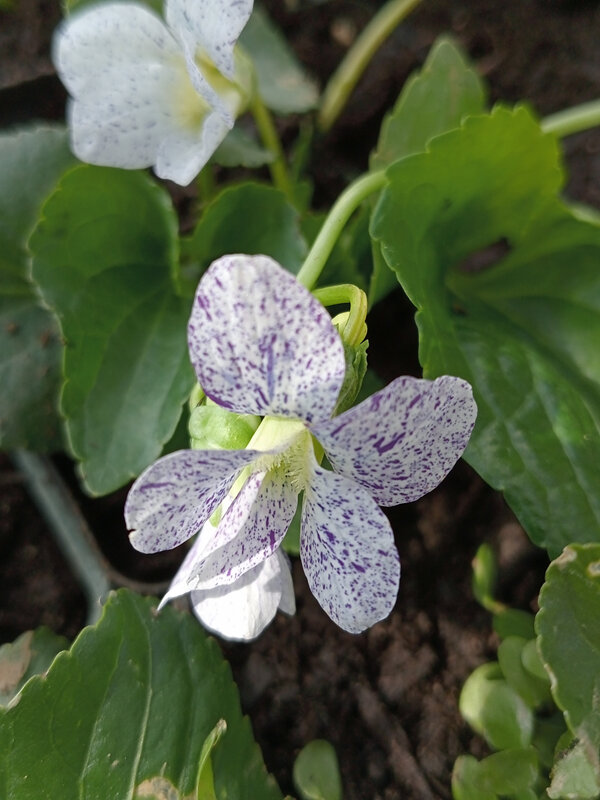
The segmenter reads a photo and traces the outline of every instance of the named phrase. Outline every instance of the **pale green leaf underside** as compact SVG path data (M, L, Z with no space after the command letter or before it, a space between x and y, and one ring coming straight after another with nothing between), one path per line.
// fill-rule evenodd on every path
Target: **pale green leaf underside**
M212 161L222 166L228 167L241 166L249 168L256 168L271 163L274 159L273 153L266 149L252 136L237 124L228 134L212 156Z
M264 103L278 114L300 113L308 111L316 107L319 95L315 84L306 74L286 40L268 17L265 12L255 6L253 13L240 38L240 43L253 59L259 92Z
M83 478L90 493L101 494L114 490L141 472L158 455L175 430L184 400L192 387L193 377L187 356L186 328L190 302L175 296L172 280L176 256L176 220L168 195L143 174L105 168L82 166L68 173L43 209L44 217L32 237L33 272L46 300L59 316L66 345L62 404L73 454L80 459Z
M406 158L389 168L390 184L382 196L371 226L387 261L417 309L421 361L426 378L450 373L471 381L479 408L477 424L465 457L490 484L503 492L533 541L555 554L573 540L591 541L600 539L600 494L597 490L600 414L600 228L575 218L556 198L562 182L556 143L544 135L524 107L511 111L497 107L491 114L469 117L460 129L431 140L428 152ZM469 257L494 244L503 255L492 256L492 265L477 273L464 271Z
M536 618L536 627L540 652L551 679L553 696L559 708L563 710L570 729L581 741L586 753L596 770L597 780L600 777L600 544L569 546L549 567L539 600L540 610Z
M0 136L0 387L0 446L6 449L24 447L34 450L58 449L61 441L57 409L60 375L61 344L58 326L53 315L41 306L29 277L29 258L26 247L26 241L35 224L40 207L62 173L74 160L69 151L65 129L46 125Z
M157 614L154 601L122 590L110 597L99 624L82 632L70 650L57 656L45 679L32 679L23 690L17 705L0 714L0 790L7 800L131 800L136 797L148 797L148 787L174 787L178 797L194 800L198 767L204 741L219 720L224 719L228 727L211 754L216 797L220 800L280 800L282 796L272 778L267 775L247 718L242 718L237 691L229 670L213 640L207 639L192 616L180 614L168 608Z

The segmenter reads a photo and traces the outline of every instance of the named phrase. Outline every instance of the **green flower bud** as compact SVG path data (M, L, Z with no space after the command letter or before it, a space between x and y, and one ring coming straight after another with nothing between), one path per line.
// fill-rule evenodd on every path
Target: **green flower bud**
M191 413L188 427L192 449L244 449L257 429L261 421L261 417L249 415L241 415L227 410L210 402L205 405L200 405L193 409Z

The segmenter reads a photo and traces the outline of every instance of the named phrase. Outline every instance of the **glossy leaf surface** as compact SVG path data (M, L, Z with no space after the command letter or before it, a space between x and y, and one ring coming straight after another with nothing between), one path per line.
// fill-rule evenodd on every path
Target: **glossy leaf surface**
M197 786L206 787L206 751L201 759L204 744L219 721L225 720L227 728L210 753L216 797L240 800L281 800L282 794L266 772L247 719L241 716L237 689L215 642L207 638L194 618L167 608L157 615L154 601L122 590L110 597L99 624L82 632L69 651L58 655L45 679L35 678L23 689L18 704L0 713L0 795L8 800L39 800L43 798L94 800L147 798L152 797L198 800Z
M536 618L536 627L541 657L550 676L552 693L557 705L564 712L567 723L572 732L581 742L588 759L596 771L596 776L600 781L600 545L570 545L549 567L539 600L540 610Z
M479 409L477 424L465 456L490 485L502 491L533 541L555 555L572 540L600 540L600 495L597 490L600 411L600 227L579 220L556 198L563 181L556 141L542 132L527 110L497 108L489 115L469 116L461 128L431 140L428 152L407 157L388 168L390 184L383 192L373 218L372 233L415 307L420 336L419 354L425 377L454 374L471 381Z
M176 428L183 403L194 381L187 354L186 329L190 302L176 297L171 276L175 269L177 223L168 195L142 173L82 165L67 174L44 206L42 219L30 241L33 257L33 273L46 301L58 314L66 347L62 404L73 454L79 459L82 476L91 494L103 494L120 487L155 459Z

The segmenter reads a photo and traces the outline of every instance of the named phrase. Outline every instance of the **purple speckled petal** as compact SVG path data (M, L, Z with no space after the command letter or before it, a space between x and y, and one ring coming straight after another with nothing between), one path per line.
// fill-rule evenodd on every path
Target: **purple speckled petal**
M132 545L141 552L151 553L175 547L197 533L224 498L240 470L255 459L258 454L250 450L232 451L215 451L183 450L165 456L146 469L134 483L128 495L125 508L125 518Z
M366 490L347 478L315 466L311 482L305 493L302 515L300 554L305 573L311 590L322 607L335 623L350 633L359 633L389 615L395 603L400 579L400 565L390 523Z
M272 471L251 476L224 515L219 524L216 535L225 544L204 558L193 578L196 589L208 589L234 582L247 571L266 559L279 547L296 510L298 493L289 483L285 474Z
M167 22L179 39L193 54L206 53L218 70L230 79L234 79L234 67L233 50L239 36L250 16L253 6L253 0L166 0L165 14Z
M311 431L323 446L334 469L364 485L379 504L390 505L414 501L436 487L452 468L467 446L475 421L477 410L470 385L460 378L444 376L432 381L402 376L357 406L330 420L313 425Z
M288 594L291 583L290 570L284 555L279 549L275 553L242 575L235 583L209 590L192 591L191 598L194 612L203 625L212 631L229 640L246 641L256 638L273 619L278 607L290 614L294 614L293 588L291 602Z
M208 557L232 540L239 533L239 509L249 509L255 500L261 486L265 472L252 474L234 500L230 495L226 496L221 506L222 512L220 522L224 523L215 525L209 519L205 522L192 547L187 554L161 602L159 609L167 602L174 597L180 596L197 587L204 577L203 568ZM233 513L228 515L228 511L234 503L238 505Z
M175 39L158 16L139 4L108 3L76 13L59 27L54 39L53 58L60 76L72 97L69 107L69 123L72 147L77 156L88 163L127 168L138 168L155 165L166 140L173 137L190 137L196 141L209 137L203 132L208 105L196 92L190 80L184 55ZM161 175L178 180L178 170L162 166ZM174 147L171 162L182 161ZM185 182L192 178L186 173Z
M228 255L215 261L203 277L198 288L188 329L190 356L200 383L209 397L222 406L240 413L300 418L306 421L327 419L332 413L344 378L345 362L341 340L326 310L295 278L267 256Z

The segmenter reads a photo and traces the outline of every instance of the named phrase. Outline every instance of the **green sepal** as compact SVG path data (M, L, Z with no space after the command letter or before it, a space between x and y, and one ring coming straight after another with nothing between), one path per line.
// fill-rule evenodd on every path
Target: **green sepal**
M246 447L261 422L261 418L257 416L240 414L228 410L212 403L197 405L190 414L189 425L189 432L192 449L223 449L240 450Z
M344 342L344 352L346 364L346 370L336 405L332 416L336 416L351 408L361 389L367 370L367 357L368 341L365 340L355 347L351 346Z

